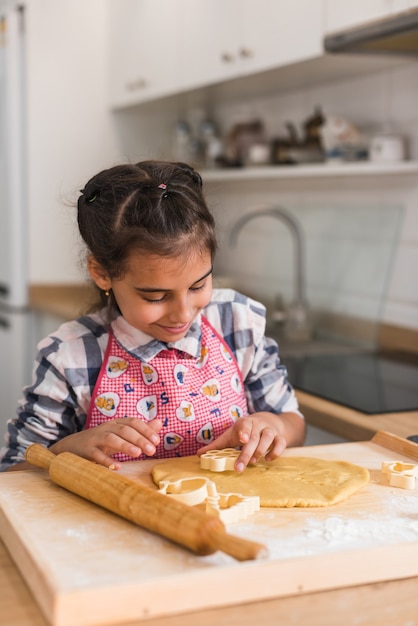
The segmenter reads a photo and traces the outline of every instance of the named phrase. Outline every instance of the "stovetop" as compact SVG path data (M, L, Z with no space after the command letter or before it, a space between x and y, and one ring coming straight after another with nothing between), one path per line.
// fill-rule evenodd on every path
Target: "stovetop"
M346 354L325 354L306 356L289 356L282 359L287 368L290 382L297 389L371 415L375 414L400 412L418 410L418 356L400 352L361 352Z

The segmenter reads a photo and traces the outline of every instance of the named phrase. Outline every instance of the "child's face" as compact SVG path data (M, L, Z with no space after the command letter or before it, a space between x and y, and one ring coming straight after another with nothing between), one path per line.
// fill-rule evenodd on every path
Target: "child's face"
M163 342L171 342L179 340L186 334L197 315L210 301L212 293L212 260L209 252L195 251L186 258L167 258L156 256L132 254L127 265L127 271L120 280L112 280L110 286L123 316L132 326Z

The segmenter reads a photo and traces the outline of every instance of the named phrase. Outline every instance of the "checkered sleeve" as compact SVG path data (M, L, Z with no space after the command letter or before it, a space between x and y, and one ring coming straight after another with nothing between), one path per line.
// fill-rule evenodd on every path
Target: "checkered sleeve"
M264 411L271 412L277 414L284 412L296 412L300 414L295 393L288 379L285 365L280 362L278 344L272 339L265 337L265 306L237 292L230 290L214 290L214 297L205 314L209 320L222 335L234 354L242 374L250 413Z
M16 418L9 420L4 447L0 452L0 471L4 471L10 466L24 459L26 447L34 443L39 443L47 447L66 436L82 430L85 423L92 392L101 366L103 350L107 339L104 329L89 316L61 326L58 331L40 342L34 366L32 384L23 390L23 398L19 403Z

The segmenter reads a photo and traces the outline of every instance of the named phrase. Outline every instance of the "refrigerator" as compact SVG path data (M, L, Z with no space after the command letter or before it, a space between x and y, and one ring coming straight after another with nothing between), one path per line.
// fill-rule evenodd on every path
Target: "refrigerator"
M18 400L22 395L23 386L29 383L32 361L27 355L33 351L30 345L31 317L28 304L27 247L27 233L28 215L26 194L27 190L25 108L25 54L24 9L9 2L6 9L0 9L0 363L0 448L3 443L7 420L15 416Z

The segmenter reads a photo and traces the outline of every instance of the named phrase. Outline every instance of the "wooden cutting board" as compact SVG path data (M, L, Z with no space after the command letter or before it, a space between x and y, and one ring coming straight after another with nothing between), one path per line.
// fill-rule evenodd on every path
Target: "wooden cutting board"
M51 483L45 470L0 474L0 534L48 620L55 626L91 626L171 614L268 598L418 575L418 486L413 491L389 487L381 469L382 461L403 460L418 460L418 445L385 433L378 433L372 441L288 449L285 455L344 460L368 467L371 477L370 484L345 502L327 508L263 509L247 520L229 525L227 532L264 543L270 549L267 560L241 563L222 553L204 557L197 556L102 509ZM151 487L150 469L157 461L124 464L120 472Z

